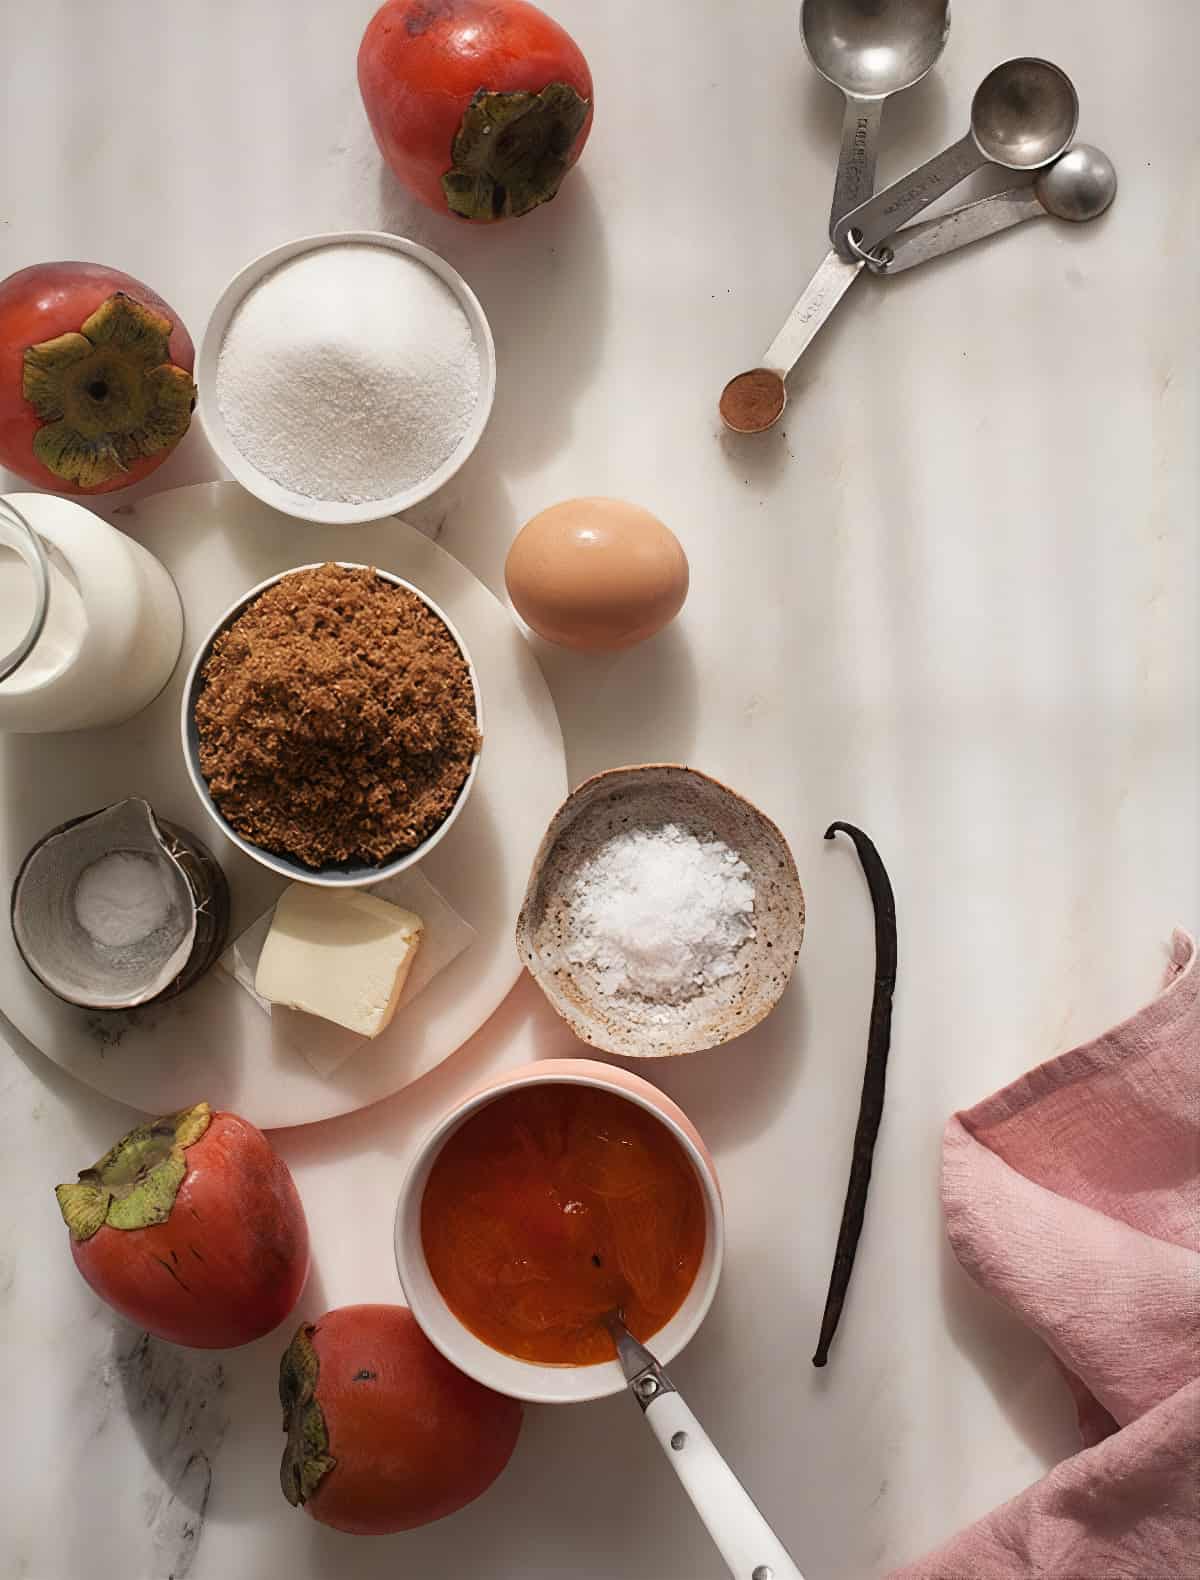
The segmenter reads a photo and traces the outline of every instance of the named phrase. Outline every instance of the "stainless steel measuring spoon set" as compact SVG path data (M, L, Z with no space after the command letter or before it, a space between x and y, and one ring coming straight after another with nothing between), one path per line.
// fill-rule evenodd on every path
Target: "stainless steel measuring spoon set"
M786 378L842 298L864 270L885 278L1031 219L1050 217L1077 223L1098 218L1114 200L1118 178L1111 162L1098 148L1073 141L1078 119L1078 98L1069 77L1054 64L1030 56L1009 60L990 71L973 94L968 131L958 142L876 194L874 180L880 122L885 98L919 82L941 57L950 26L949 0L802 0L801 31L805 49L816 70L843 93L847 104L829 228L832 247L758 365L730 381L721 397L721 419L736 433L762 432L778 421L786 404ZM928 220L911 223L925 209L975 171L989 165L1036 177L1031 184L1018 184Z

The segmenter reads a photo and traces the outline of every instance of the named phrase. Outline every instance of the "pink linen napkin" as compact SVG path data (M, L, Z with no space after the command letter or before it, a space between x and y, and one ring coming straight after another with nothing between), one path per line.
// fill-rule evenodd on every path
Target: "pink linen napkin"
M952 1117L944 1135L942 1197L951 1244L964 1269L1041 1335L1060 1363L1075 1399L1084 1450L930 1556L892 1575L900 1580L1200 1580L1200 970L1192 937L1176 932L1164 990L1147 1008L1098 1039L1045 1064L968 1112Z

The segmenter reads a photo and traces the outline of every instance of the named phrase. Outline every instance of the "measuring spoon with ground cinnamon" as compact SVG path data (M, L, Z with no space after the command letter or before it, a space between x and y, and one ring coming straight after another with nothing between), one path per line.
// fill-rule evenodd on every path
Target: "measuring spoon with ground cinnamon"
M761 366L739 374L725 386L718 410L727 429L740 434L756 434L770 429L781 417L787 402L786 380L813 339L863 269L865 260L847 260L831 249L764 356Z

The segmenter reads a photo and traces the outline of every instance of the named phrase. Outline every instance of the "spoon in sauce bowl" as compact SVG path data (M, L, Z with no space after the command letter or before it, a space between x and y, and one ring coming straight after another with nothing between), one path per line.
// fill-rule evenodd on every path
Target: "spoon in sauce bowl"
M603 1320L613 1340L629 1389L735 1580L803 1580L802 1574L653 1355L627 1330L620 1311L607 1312Z

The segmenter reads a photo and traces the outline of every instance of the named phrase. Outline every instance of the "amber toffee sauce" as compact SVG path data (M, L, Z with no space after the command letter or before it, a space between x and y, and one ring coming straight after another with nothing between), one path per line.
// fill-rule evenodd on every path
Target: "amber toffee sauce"
M614 1345L602 1322L606 1313L620 1309L632 1334L647 1341L677 1313L698 1274L706 1239L704 1196L692 1162L672 1133L655 1116L621 1096L573 1082L516 1087L475 1113L452 1135L434 1162L423 1196L421 1220L423 1246L430 1272L449 1308L468 1329L496 1350L539 1365L589 1365L613 1359Z

